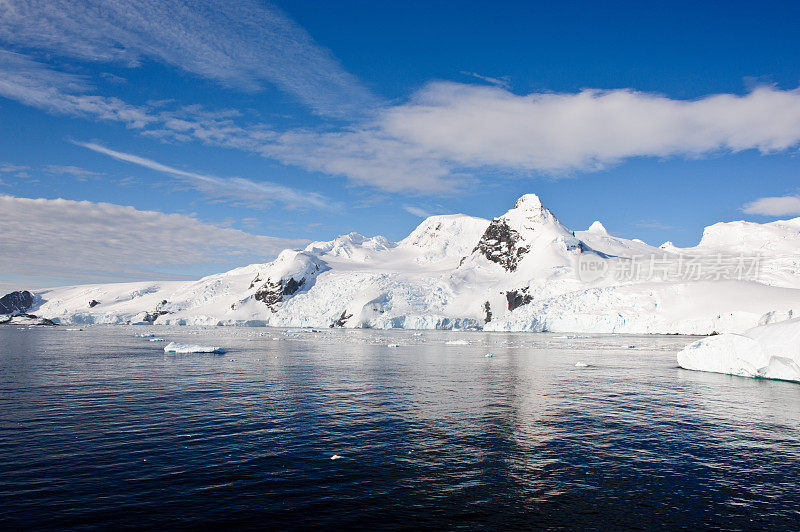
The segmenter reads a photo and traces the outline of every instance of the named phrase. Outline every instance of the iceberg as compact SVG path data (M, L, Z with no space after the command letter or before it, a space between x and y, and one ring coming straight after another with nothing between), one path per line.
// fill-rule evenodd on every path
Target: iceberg
M163 348L166 353L186 354L191 353L207 353L224 354L226 351L222 348L214 346L207 346L184 344L173 342L171 342Z
M746 377L786 380L800 382L800 318L755 327L740 334L728 333L699 340L685 347L677 356L678 365L686 369L729 374Z

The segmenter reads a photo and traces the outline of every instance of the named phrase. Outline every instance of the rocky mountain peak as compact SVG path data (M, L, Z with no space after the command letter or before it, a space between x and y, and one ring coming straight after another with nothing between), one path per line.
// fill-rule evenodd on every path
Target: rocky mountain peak
M34 302L34 297L32 293L26 290L27 291L17 291L9 293L0 298L0 314L9 314L22 313L30 309Z
M536 194L530 193L522 196L517 200L515 204L514 209L529 211L535 211L537 212L543 210L543 205L539 197Z

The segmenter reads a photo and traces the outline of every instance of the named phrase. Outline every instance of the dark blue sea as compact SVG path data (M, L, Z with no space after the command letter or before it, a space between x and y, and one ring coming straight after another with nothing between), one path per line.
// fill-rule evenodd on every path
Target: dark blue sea
M677 367L674 354L692 338L682 337L327 330L320 331L243 328L92 327L83 329L0 327L0 529L210 528L271 529L665 529L798 530L800 521L800 384L685 371ZM133 335L151 331L163 339L226 347L227 354L164 354L164 344Z

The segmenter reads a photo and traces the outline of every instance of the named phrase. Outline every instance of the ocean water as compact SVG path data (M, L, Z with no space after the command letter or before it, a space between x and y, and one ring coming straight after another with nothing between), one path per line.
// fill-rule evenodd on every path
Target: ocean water
M119 527L202 528L210 525L249 528L499 529L503 528L634 529L798 529L800 525L800 384L685 371L676 366L675 353L692 338L665 337L342 330L307 331L251 328L97 327L74 332L65 328L0 328L0 527L89 529ZM162 344L133 336L151 330L166 340L226 346L227 354L165 355ZM446 343L466 339L468 346Z

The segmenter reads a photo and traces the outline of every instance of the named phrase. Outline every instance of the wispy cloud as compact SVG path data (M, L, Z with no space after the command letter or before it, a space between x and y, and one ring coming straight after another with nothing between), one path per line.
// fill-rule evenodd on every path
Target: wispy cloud
M118 63L132 67L147 59L163 62L193 74L248 91L259 90L264 82L273 84L320 114L342 116L359 113L379 102L353 75L349 74L328 50L315 43L308 33L275 7L255 0L216 1L150 0L5 0L0 3L0 41L26 48L37 48L85 60Z
M23 172L31 169L28 165L22 165L10 163L0 163L0 173L6 173L11 174L19 172Z
M120 122L131 128L141 128L158 120L144 108L126 104L118 98L87 94L92 88L83 77L55 70L22 54L0 50L0 95L52 113L78 116ZM0 11L0 21L4 17Z
M5 175L10 176L16 178L30 178L30 167L26 165L22 165L9 163L0 163L0 175Z
M407 212L413 215L417 216L421 218L427 218L431 216L429 212L421 208L409 205L403 205L403 209Z
M47 173L55 175L68 175L80 180L85 180L87 179L101 176L102 174L72 165L47 165L42 169Z
M644 220L636 224L639 227L657 230L670 231L680 230L674 226L657 221L653 220Z
M0 211L4 216L3 229L0 233L0 270L4 275L73 277L80 279L104 275L116 278L163 278L163 273L153 273L153 269L207 264L219 257L226 257L218 262L264 261L272 258L282 249L303 245L304 241L274 238L211 225L186 215L137 210L132 207L84 201L33 199L0 195Z
M800 196L794 195L788 195L777 197L765 197L757 199L744 205L742 208L743 213L774 217L785 216L800 216Z
M461 74L468 76L470 76L490 84L507 89L511 88L510 87L510 78L506 76L499 78L492 77L483 75L473 72L465 71L461 71Z
M319 194L301 191L266 181L257 182L242 178L222 178L183 170L159 163L150 159L127 153L116 151L95 143L72 141L77 145L107 156L179 178L210 198L223 200L230 200L256 208L264 208L275 203L281 203L291 208L304 208L329 209L334 207L333 203Z

